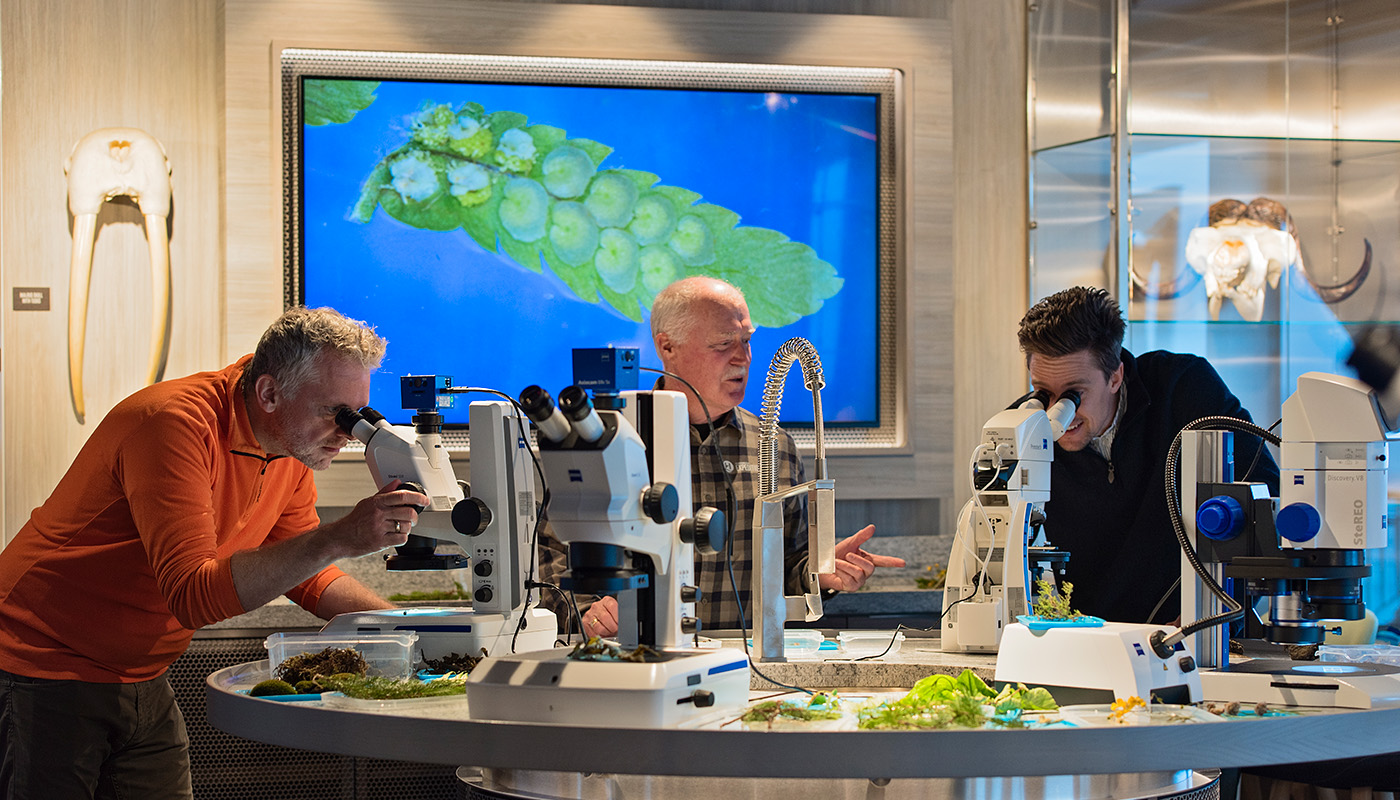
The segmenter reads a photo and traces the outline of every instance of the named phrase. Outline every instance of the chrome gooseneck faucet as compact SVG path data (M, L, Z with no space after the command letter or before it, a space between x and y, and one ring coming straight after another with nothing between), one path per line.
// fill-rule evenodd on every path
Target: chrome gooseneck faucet
M787 620L818 620L823 613L818 574L834 572L834 480L828 477L824 446L820 389L825 387L820 360L814 347L806 338L795 337L782 344L770 362L763 395L760 424L760 448L759 497L755 505L754 536L754 570L756 574L751 605L754 610L754 659L761 661L784 661L784 625ZM816 450L815 479L792 487L776 489L776 456L777 422L783 386L790 368L796 360L801 362L804 383L813 395ZM807 492L809 501L807 592L803 595L785 596L783 500Z

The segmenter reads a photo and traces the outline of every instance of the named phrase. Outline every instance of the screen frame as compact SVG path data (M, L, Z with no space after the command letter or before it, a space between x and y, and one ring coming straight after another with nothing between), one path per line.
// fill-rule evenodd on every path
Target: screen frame
M903 345L906 307L899 294L907 266L904 256L905 219L903 73L893 68L624 59L578 58L346 50L297 47L280 49L283 231L283 300L285 308L301 303L302 241L301 173L302 151L301 79L315 77L661 88L870 94L877 96L877 221L877 359L878 425L826 425L821 434L825 449L856 454L901 452L908 446L904 371L909 367ZM803 450L815 448L817 433L811 424L784 424ZM444 444L453 450L465 450L470 439L466 430L444 431ZM751 390L762 385L756 372L750 377Z

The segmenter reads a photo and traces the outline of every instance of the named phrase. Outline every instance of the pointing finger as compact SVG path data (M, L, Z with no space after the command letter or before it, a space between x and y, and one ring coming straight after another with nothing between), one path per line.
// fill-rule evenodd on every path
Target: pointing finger
M902 567L906 566L906 562L903 558L897 557L874 554L867 554L876 567Z
M838 552L844 551L848 552L856 550L873 536L875 529L874 524L867 526L851 536L838 543L837 548Z

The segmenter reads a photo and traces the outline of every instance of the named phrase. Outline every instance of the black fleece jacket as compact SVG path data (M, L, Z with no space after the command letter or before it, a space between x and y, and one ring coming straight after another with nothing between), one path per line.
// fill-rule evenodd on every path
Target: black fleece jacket
M1154 351L1134 357L1124 349L1124 386L1129 400L1112 445L1111 464L1091 447L1072 453L1055 446L1050 499L1046 506L1046 531L1051 545L1070 553L1064 579L1073 584L1071 605L1081 612L1114 621L1167 623L1180 615L1179 589L1174 589L1151 621L1147 617L1180 575L1180 552L1167 510L1164 482L1166 456L1174 436L1188 423L1204 416L1225 415L1253 421L1207 360L1194 355ZM1237 433L1234 437L1235 480L1264 481L1276 497L1279 477L1278 467L1265 447L1252 472L1245 474L1261 445L1258 438Z

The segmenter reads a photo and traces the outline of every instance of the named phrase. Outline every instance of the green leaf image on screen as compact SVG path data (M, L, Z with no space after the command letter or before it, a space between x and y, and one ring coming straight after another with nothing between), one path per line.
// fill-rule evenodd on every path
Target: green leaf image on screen
M306 101L303 113L304 125L313 126L350 122L358 112L373 103L379 83L372 81L332 81L308 79L305 93Z
M657 292L673 280L698 274L722 278L745 291L754 325L777 328L816 312L843 286L843 278L810 247L772 229L738 226L740 215L720 206L702 202L698 192L660 184L658 174L623 168L598 169L613 148L589 139L571 138L559 127L531 123L524 115L509 111L488 112L478 103L465 103L458 108L428 102L413 117L409 141L388 154L370 170L350 217L367 224L378 207L407 226L432 231L463 230L486 251L504 254L521 267L540 273L542 261L579 299L591 303L605 302L623 316L639 322ZM373 100L372 90L331 92L309 82L307 106L327 120L348 119Z

